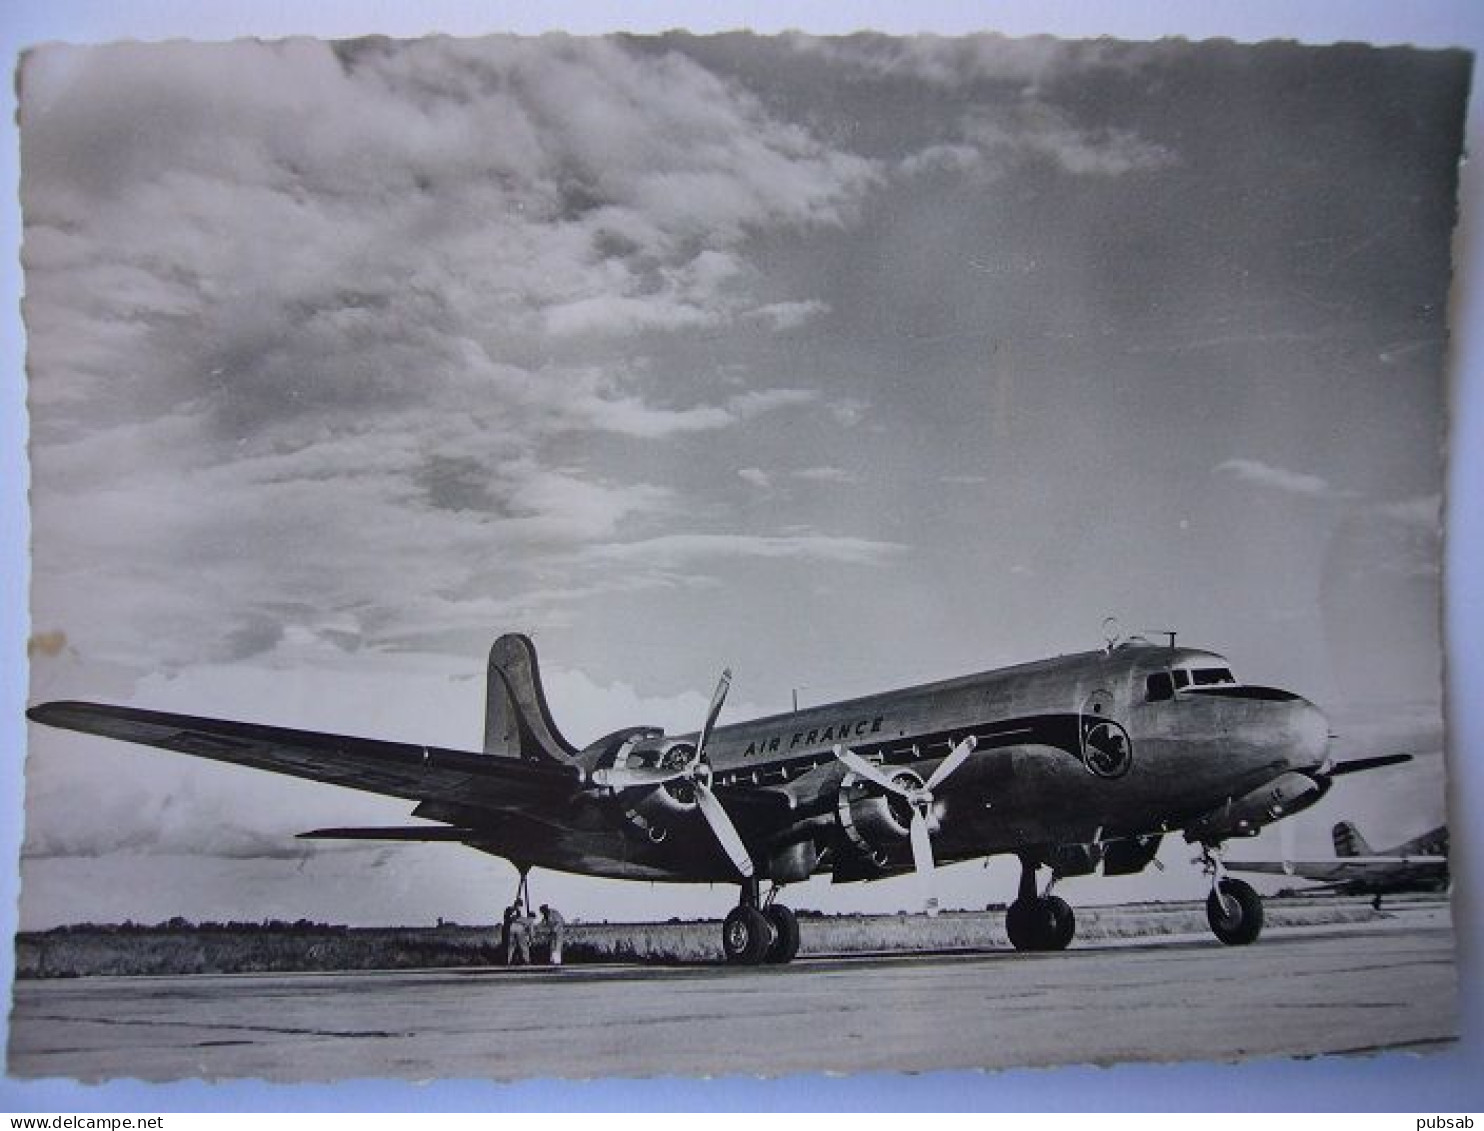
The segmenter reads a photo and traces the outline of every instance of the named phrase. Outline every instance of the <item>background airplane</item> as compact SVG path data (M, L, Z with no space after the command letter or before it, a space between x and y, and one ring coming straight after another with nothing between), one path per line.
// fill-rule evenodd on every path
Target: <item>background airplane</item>
M489 655L484 749L478 753L91 703L55 702L28 711L35 722L416 801L412 815L436 824L385 828L326 828L301 835L314 838L457 842L511 860L524 878L533 866L593 876L686 883L738 883L740 900L723 925L723 951L735 963L788 962L798 949L798 920L776 897L784 886L827 871L835 882L857 882L915 871L930 912L935 864L1012 853L1021 863L1019 890L1007 913L1007 932L1016 949L1061 950L1075 935L1075 913L1051 888L1064 876L1137 874L1151 863L1165 834L1177 831L1198 847L1211 884L1206 908L1212 932L1225 944L1251 943L1262 930L1262 902L1250 885L1225 875L1222 845L1315 804L1341 774L1402 762L1407 754L1334 763L1324 714L1289 690L1242 684L1216 653L1134 638L1108 647L718 727L731 676L724 672L699 731L672 736L653 726L627 726L578 749L563 736L550 715L532 641L513 633L497 639Z
M1341 821L1332 828L1336 859L1326 860L1228 861L1226 865L1230 871L1286 875L1319 882L1321 886L1343 894L1373 894L1373 906L1379 908L1384 894L1421 891L1446 891L1450 881L1447 858L1449 839L1447 827L1440 826L1389 849L1374 851L1351 821Z

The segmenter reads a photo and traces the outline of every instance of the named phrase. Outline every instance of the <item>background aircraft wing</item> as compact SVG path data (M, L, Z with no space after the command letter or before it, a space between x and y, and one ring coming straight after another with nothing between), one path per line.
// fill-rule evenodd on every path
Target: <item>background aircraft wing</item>
M581 784L577 769L433 747L83 702L54 702L31 708L27 716L38 723L375 793L419 801L440 800L496 808L549 806L566 802Z
M1228 871L1288 875L1324 883L1367 882L1413 882L1434 874L1441 874L1446 865L1446 859L1441 857L1376 857L1351 857L1323 860L1255 861L1226 860L1223 864Z

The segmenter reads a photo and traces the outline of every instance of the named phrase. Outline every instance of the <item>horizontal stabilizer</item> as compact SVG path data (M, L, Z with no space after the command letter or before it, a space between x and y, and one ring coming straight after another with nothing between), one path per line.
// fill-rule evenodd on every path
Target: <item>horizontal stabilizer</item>
M1352 760L1334 764L1329 771L1329 776L1335 777L1351 773L1361 772L1407 762L1412 760L1412 754L1400 753Z
M460 842L478 835L473 829L443 826L408 826L404 827L350 827L317 829L297 834L297 839L383 840L394 841Z

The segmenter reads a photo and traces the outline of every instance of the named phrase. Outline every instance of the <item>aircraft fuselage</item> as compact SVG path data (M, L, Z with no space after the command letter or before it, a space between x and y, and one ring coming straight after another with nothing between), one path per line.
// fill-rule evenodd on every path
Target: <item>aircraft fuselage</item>
M802 835L849 823L850 791L869 793L833 755L837 744L895 771L900 767L924 781L957 743L973 735L978 749L934 797L935 847L941 861L1160 833L1183 825L1296 772L1321 766L1328 746L1327 724L1317 708L1292 692L1235 684L1224 658L1209 652L1136 643L1107 650L1060 657L718 727L706 748L717 790L765 788L795 809L797 820L763 847L767 851L798 845ZM878 849L878 868L891 872L908 866L904 844L892 844L889 827L877 841L857 844L861 850ZM1176 687L1171 672L1227 674L1206 684ZM1278 800L1280 813L1313 803L1317 790ZM801 859L784 851L781 869L799 871ZM612 762L612 751L588 751L595 765ZM696 735L678 735L669 741L694 744Z

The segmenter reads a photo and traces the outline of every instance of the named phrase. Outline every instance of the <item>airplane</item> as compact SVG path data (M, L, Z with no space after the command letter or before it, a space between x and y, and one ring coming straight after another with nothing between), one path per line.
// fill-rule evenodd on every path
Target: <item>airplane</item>
M1341 821L1333 826L1332 835L1336 858L1331 860L1227 861L1227 870L1293 876L1321 882L1320 890L1328 889L1340 894L1371 894L1373 907L1380 909L1382 898L1386 894L1420 891L1446 892L1449 885L1448 856L1449 838L1446 826L1440 826L1392 848L1374 851L1351 821Z
M721 726L717 724L732 678L724 671L698 732L670 735L653 726L626 726L578 748L558 731L543 691L534 643L524 634L503 634L489 651L483 751L472 752L83 702L51 702L27 711L38 723L406 799L425 826L311 829L305 839L456 842L514 863L523 891L530 868L643 881L738 884L739 902L722 923L722 951L732 964L788 963L799 949L797 916L776 898L784 886L827 872L838 884L915 873L929 914L937 865L1009 853L1021 863L1017 896L1006 912L1007 935L1017 951L1061 950L1075 936L1074 910L1051 889L1066 876L1138 874L1153 861L1165 835L1178 831L1198 849L1211 886L1206 906L1210 929L1225 945L1251 944L1262 930L1262 900L1248 883L1225 875L1223 845L1315 804L1341 775L1408 760L1406 753L1334 762L1326 718L1314 704L1287 690L1240 683L1219 653L1177 646L1173 632L1167 644L1109 636L1107 647Z

